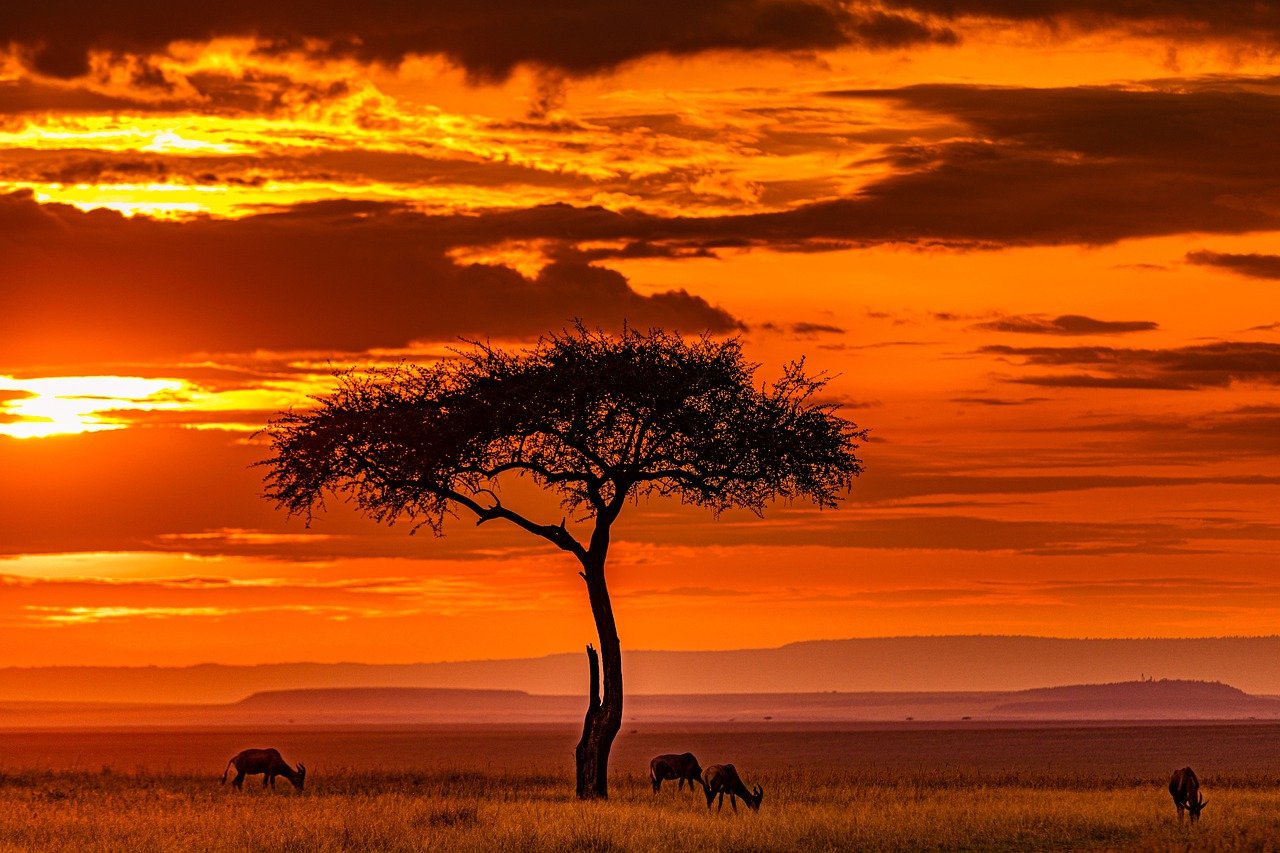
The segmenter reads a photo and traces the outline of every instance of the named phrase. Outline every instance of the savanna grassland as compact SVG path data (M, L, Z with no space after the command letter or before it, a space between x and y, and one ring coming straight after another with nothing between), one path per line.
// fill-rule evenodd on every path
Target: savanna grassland
M1000 728L989 726L847 730L633 731L619 738L609 802L580 803L572 797L571 733L554 729L283 732L0 733L0 851L181 851L192 850L355 851L892 850L1273 850L1280 844L1279 726L1237 725ZM749 785L762 784L766 794L761 811L707 811L701 792L676 791L669 782L655 798L643 769L649 754L677 748L692 748L705 763L733 760ZM241 793L218 782L229 751L223 744L280 746L287 758L309 764L306 791L298 793L282 778L271 792L252 776ZM1196 766L1209 804L1197 826L1179 825L1164 785L1169 771L1185 762Z

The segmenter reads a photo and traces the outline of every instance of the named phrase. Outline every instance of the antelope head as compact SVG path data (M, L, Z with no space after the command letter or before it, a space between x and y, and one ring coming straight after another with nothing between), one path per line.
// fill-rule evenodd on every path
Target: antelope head
M296 774L293 779L290 780L297 790L303 790L305 780L306 770L305 765L299 763L296 767Z
M763 797L763 790L761 786L756 785L752 793L752 797L750 800L746 800L748 806L755 811L759 810Z
M1201 811L1208 802L1197 790L1195 800L1188 798L1186 805L1189 812L1190 820L1193 822L1198 821Z

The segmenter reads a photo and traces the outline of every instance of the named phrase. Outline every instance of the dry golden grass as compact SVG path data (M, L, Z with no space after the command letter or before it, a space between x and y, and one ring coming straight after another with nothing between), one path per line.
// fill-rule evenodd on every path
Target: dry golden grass
M340 851L550 851L1029 850L1280 850L1280 727L1273 723L1096 726L902 725L827 730L821 727L651 727L625 731L614 749L611 801L583 804L572 798L571 755L577 732L565 727L493 727L238 731L216 729L0 733L0 853L15 851ZM668 786L655 798L644 775L652 754L692 749L706 763L734 760L748 785L762 784L766 793L762 811L707 813L704 799ZM255 776L241 793L217 782L227 758L244 746L275 746L309 767L307 791L298 795L283 779L277 792L264 792ZM1165 787L1170 771L1187 763L1197 768L1209 805L1197 826L1179 825Z
M216 777L169 773L67 772L51 774L25 771L0 775L0 851L104 851L394 851L630 851L685 850L763 851L820 850L1271 850L1280 845L1280 789L1261 776L1218 779L1206 789L1210 802L1199 825L1178 824L1162 779L1096 779L1085 776L1050 777L1020 773L981 774L952 771L874 771L859 778L829 770L815 775L783 767L747 775L749 784L761 783L767 792L761 811L708 812L701 796L666 788L656 798L639 773L616 773L610 802L581 803L573 799L570 776L535 772L362 772L338 769L313 779L301 795L281 780L279 791L265 791L251 779L242 793L219 784Z

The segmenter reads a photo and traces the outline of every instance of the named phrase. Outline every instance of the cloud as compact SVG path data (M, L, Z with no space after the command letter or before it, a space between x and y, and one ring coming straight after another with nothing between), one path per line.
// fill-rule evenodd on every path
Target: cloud
M1011 380L1017 383L1041 387L1080 388L1126 390L1152 390L1185 391L1195 390L1198 386L1191 383L1169 378L1126 376L1096 376L1085 374L1056 375L1024 377Z
M29 399L36 396L30 392L24 391L0 388L0 424L18 423L29 419L8 410L10 406L14 401Z
M268 51L297 50L395 64L412 55L442 55L479 80L501 80L522 64L574 75L595 74L640 57L657 54L684 56L710 51L806 52L854 45L872 49L896 48L919 43L954 43L957 37L947 27L930 25L914 16L832 0L658 0L640 5L626 0L492 0L480 8L468 0L426 0L416 4L379 0L320 8L303 0L280 0L270 3L169 4L154 0L128 0L107 5L78 1L73 12L63 6L26 2L7 9L0 21L0 41L18 44L29 54L34 68L46 75L66 79L87 74L91 51L147 55L162 53L173 41L204 41L217 37L256 37Z
M1020 347L997 345L982 347L979 353L1021 359L1024 365L1082 368L1096 372L1017 377L1012 382L1048 387L1180 390L1227 387L1237 382L1253 382L1272 385L1280 384L1280 344L1246 341L1225 341L1164 349L1136 349L1105 347Z
M905 587L869 590L822 590L820 598L869 603L884 607L1003 605L1040 606L1063 605L1093 607L1097 606L1184 609L1188 601L1235 609L1247 600L1251 606L1274 607L1280 600L1280 587L1269 583L1215 579L1211 586L1198 577L1139 577L1098 580L1055 579L997 580L959 580L940 587Z
M105 410L95 413L96 417L107 422L137 427L174 426L200 426L257 431L275 414L275 410L215 410L211 411L175 410L127 410Z
M823 513L825 517L784 511L772 513L772 523L710 523L696 526L675 524L670 518L659 524L641 518L628 524L627 541L780 546L811 545L853 549L1000 552L1042 556L1099 556L1125 554L1197 554L1224 553L1231 550L1227 543L1254 541L1272 543L1280 540L1280 526L1234 519L1205 520L1161 519L1146 521L1099 521L999 519L966 514L935 514L927 512L880 514L865 512Z
M1271 280L1280 280L1280 255L1262 254L1240 254L1220 253L1209 251L1188 252L1185 259L1192 264L1214 267L1248 277Z
M1280 169L1280 149L1271 142L1280 135L1280 79L1252 78L1228 82L1216 78L1172 83L1156 81L1124 87L1004 88L963 85L924 85L885 90L849 90L827 93L831 98L888 101L931 117L940 128L888 146L882 162L890 174L861 186L857 194L768 212L694 217L556 204L490 214L441 226L457 240L551 238L570 244L604 241L632 253L637 246L688 255L752 247L809 252L892 243L979 248L1039 245L1101 245L1128 238L1195 232L1234 234L1280 228L1273 178Z
M1280 11L1271 4L1245 0L1220 0L1210 3L1187 0L1044 0L1030 3L1019 0L884 0L882 7L896 12L923 15L946 22L958 22L968 19L1038 25L1045 27L1049 37L1068 38L1078 32L1118 31L1140 36L1198 41L1217 39L1240 40L1256 46L1280 35Z
M1273 177L1280 169L1280 149L1270 143L1280 135L1280 79L1264 78L1227 82L1216 80L1157 82L1127 87L1004 88L963 85L924 85L885 90L849 90L826 93L833 98L885 101L934 117L945 128L940 138L890 144L882 163L891 174L862 186L857 194L768 212L698 217L665 217L636 211L550 205L483 217L488 232L530 238L557 235L566 242L611 241L657 245L689 253L762 246L784 251L819 251L891 243L982 248L1030 245L1105 244L1128 238L1193 232L1237 234L1280 227Z
M1082 417L1072 430L1088 438L1078 443L1081 451L1065 463L1056 442L1036 444L1036 435L1056 435L1059 427L1031 418L1020 428L1026 443L1012 469L1007 454L998 447L972 451L960 469L940 470L913 455L883 455L877 462L873 476L862 477L848 497L854 513L879 512L896 508L904 511L953 506L972 512L975 506L1020 507L1024 497L1107 490L1112 496L1100 499L1105 505L1136 504L1140 497L1124 498L1118 490L1205 491L1219 485L1259 490L1259 500L1280 483L1280 474L1242 475L1192 467L1204 460L1210 449L1215 460L1229 457L1227 429L1234 436L1242 436L1247 428L1262 438L1266 423L1274 423L1280 411L1249 415L1233 412L1142 420L1114 418L1094 420ZM1137 472L1120 469L1120 463L1138 458L1166 463L1161 471ZM1279 436L1270 440L1271 448L1280 442ZM1209 431L1220 433L1216 441Z
M333 201L280 210L273 220L258 218L239 228L205 222L187 223L191 234L249 235L266 227L301 234L327 218L349 232L370 235L372 243L413 239L424 268L426 254L463 246L494 246L521 241L542 244L549 258L586 265L616 258L699 257L751 247L810 252L889 243L984 248L1024 245L1103 244L1128 238L1194 232L1234 234L1280 227L1273 177L1280 169L1280 78L1149 81L1122 87L999 88L968 85L936 85L830 92L828 102L887 101L928 117L928 127L897 128L880 148L886 176L861 184L855 194L832 198L843 184L810 187L822 200L789 199L781 210L725 214L725 199L696 187L721 185L693 167L677 165L640 179L624 164L611 178L443 153L330 151L253 157L178 157L18 151L5 158L4 176L11 180L172 180L180 183L254 186L284 179L349 188L403 183L425 186L538 187L541 197L588 199L599 193L638 192L647 210L552 204L425 215L391 203ZM849 110L835 110L823 125L826 142L805 141L821 150L847 145ZM715 131L679 123L664 131L684 143ZM1057 331L1086 333L1087 319L1062 318ZM712 200L713 216L669 215L666 210L695 211ZM731 210L758 209L759 199L731 198ZM570 144L542 126L547 145Z
M1200 3L1193 0L1056 0L1033 3L1005 0L659 0L641 5L623 0L490 0L481 11L467 0L425 0L414 5L388 0L318 8L301 0L277 0L271 3L166 4L158 0L128 0L108 5L81 0L70 4L14 3L0 20L0 41L17 45L40 73L63 79L86 74L92 51L145 56L162 53L175 41L203 42L216 37L253 37L269 52L302 50L317 56L345 56L393 65L412 55L445 56L476 80L500 80L522 64L568 75L596 74L641 57L656 55L687 56L712 51L803 53L849 47L876 50L960 42L959 30L975 31L992 23L1039 28L1040 36L1058 42L1087 32L1112 31L1155 38L1191 41L1228 40L1254 47L1280 35L1280 13L1269 4L1243 0Z
M1243 406L1228 411L1207 413L1190 416L1175 415L1113 418L1074 425L1074 429L1094 436L1090 443L1096 446L1101 438L1119 463L1136 457L1151 460L1183 460L1194 464L1206 460L1245 459L1256 468L1258 457L1274 457L1280 454L1280 406Z
M615 328L625 320L639 327L657 326L691 332L736 330L741 324L725 311L681 290L642 295L618 272L588 264L558 261L531 278L505 266L456 264L445 252L474 223L462 216L437 221L395 206L335 203L235 220L200 219L181 223L127 218L105 211L85 213L64 205L38 205L27 192L0 196L0 314L10 322L0 346L0 364L153 358L193 352L316 349L356 352L375 347L399 347L416 340L451 340L462 335L528 338L581 319L588 324Z
M1062 315L1055 318L1047 318L1040 315L1014 315L976 324L972 327L988 331L1066 336L1101 335L1110 335L1153 330L1158 329L1158 324L1150 321L1105 321L1079 315Z
M1181 89L1090 87L1031 90L939 85L838 93L842 99L892 100L957 124L960 136L889 145L886 162L896 172L864 187L859 195L766 213L693 217L561 204L431 215L394 203L334 201L301 205L233 220L150 221L35 202L29 193L0 197L0 317L17 318L0 338L0 364L139 359L191 352L326 348L350 352L467 335L526 338L581 317L593 325L659 325L693 331L742 328L729 313L682 291L647 295L601 264L611 257L700 256L743 246L807 252L887 242L984 246L1110 241L1145 234L1275 228L1274 175L1280 171L1280 83L1257 79L1241 82L1191 81ZM6 160L6 170L42 171L47 176L147 180L207 166L217 176L253 182L305 162L317 180L350 168L378 181L410 162L421 181L532 182L537 171L507 164L457 166L428 158L352 154L263 160L261 173L236 157L183 159L112 155L54 160L31 152ZM1152 327L1142 320L1111 321L1067 315L996 318L1001 330L1063 335L1132 332ZM554 262L532 277L500 265L468 266L457 251L522 242L544 248ZM1107 373L1024 379L1031 384L1179 388L1201 383L1185 374Z
M18 115L53 112L66 113L103 112L128 110L133 111L149 109L150 105L142 100L97 92L86 88L43 83L26 79L14 80L0 80L0 115Z
M113 86L105 82L66 82L23 78L0 81L0 116L44 115L49 113L76 114L124 112L137 113L161 113L180 112L206 114L250 113L260 115L296 111L302 108L342 98L351 94L349 83L339 80L319 83L251 69L236 72L195 72L181 75L181 87L170 85L156 87L147 81L131 80L132 85L121 91L112 91Z
M792 324L791 328L792 332L798 335L835 334L837 335L844 334L846 330L840 327L828 324L815 323L811 322L800 322Z
M1000 407L1024 405L1044 401L1048 399L1044 397L1033 397L1016 399L976 396L968 396L966 397L952 397L949 401L954 403L995 407Z
M322 579L291 577L258 577L248 581L230 577L180 577L145 579L132 578L105 580L90 577L36 578L0 574L0 586L9 605L3 621L8 624L90 624L98 622L201 618L223 620L272 617L288 613L331 619L373 618L431 613L436 615L487 610L509 611L544 606L561 597L559 590L540 584L535 576L518 583L495 584L487 579L459 574L440 574L429 577L389 577Z
M727 588L699 586L681 586L668 588L649 588L620 592L618 596L619 600L634 601L641 599L704 598L710 599L723 598L744 598L749 597L769 599L777 593L772 589L764 592Z
M1123 87L1010 88L954 85L922 85L889 90L858 90L828 93L833 96L898 102L901 106L957 121L964 139L896 145L888 158L901 172L867 188L860 202L843 201L806 210L809 220L833 218L840 210L846 223L869 227L875 212L873 239L930 239L1008 244L1105 243L1128 237L1200 230L1231 234L1276 227L1270 178L1280 166L1280 152L1266 142L1280 133L1276 80L1268 78L1232 83L1215 79ZM907 221L908 210L916 214L914 227Z

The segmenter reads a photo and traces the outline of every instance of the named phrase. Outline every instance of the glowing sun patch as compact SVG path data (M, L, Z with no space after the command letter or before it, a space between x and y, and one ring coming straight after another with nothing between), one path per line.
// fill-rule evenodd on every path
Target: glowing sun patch
M111 376L76 376L24 379L0 376L0 434L16 438L34 438L118 429L124 425L105 417L107 413L128 410L150 410L173 407L179 403L167 397L184 386L177 380Z

